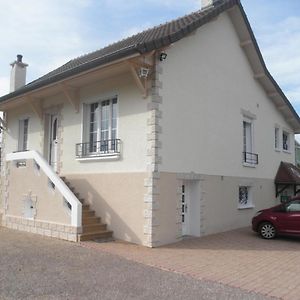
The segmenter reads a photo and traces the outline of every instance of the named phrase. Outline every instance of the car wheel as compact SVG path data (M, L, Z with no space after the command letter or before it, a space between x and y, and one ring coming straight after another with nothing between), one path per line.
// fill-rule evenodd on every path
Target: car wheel
M269 222L263 222L259 227L259 232L262 238L267 239L271 239L275 238L276 234L276 229L273 224L272 224Z

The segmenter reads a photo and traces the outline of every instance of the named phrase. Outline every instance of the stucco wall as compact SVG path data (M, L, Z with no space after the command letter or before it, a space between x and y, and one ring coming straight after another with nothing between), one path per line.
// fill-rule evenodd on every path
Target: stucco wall
M4 131L5 137L5 152L10 153L18 150L19 123L19 120L22 119L29 118L28 133L29 133L28 140L28 149L33 150L42 151L41 138L41 134L43 130L42 122L35 114L31 109L29 105L22 105L12 109L7 112L7 129L8 130Z
M116 160L108 160L84 162L74 161L75 149L75 144L81 142L82 122L82 105L80 111L77 115L68 105L64 106L62 114L63 116L62 125L64 129L63 133L62 166L62 173L71 174L86 173L109 172L119 171L123 172L130 171L128 172L146 171L146 131L147 121L146 117L147 111L146 101L142 98L141 94L132 80L130 73L121 77L104 81L82 89L80 97L83 102L91 102L110 97L114 95L118 95L118 137L122 142L121 147L122 151L120 159Z
M24 197L29 196L35 200L34 207L34 219L46 221L61 224L71 225L71 217L70 212L64 204L63 196L55 189L54 189L49 185L48 178L42 171L36 169L32 160L28 160L26 163L26 167L16 167L14 162L8 162L9 169L7 195L5 209L5 215L15 216L24 218Z
M163 82L161 90L162 101L161 108L163 116L161 122L162 132L161 136L162 148L160 152L162 159L160 171L173 172L188 172L192 171L203 174L267 178L274 178L277 169L281 160L294 163L293 135L291 138L291 153L278 152L274 151L274 128L276 124L292 132L290 128L258 82L254 79L252 70L242 49L234 28L227 14L223 13L215 20L198 29L195 33L181 40L166 50L168 55L166 60L161 63L162 73L159 80ZM259 163L256 168L248 168L243 166L242 162L243 140L243 131L242 126L243 118L242 109L255 115L254 126L254 152L259 154Z
M153 238L156 246L175 242L181 239L181 206L180 201L181 201L179 188L182 184L175 173L169 173L161 172L157 187L157 191L158 195L155 196L159 199L159 204L158 208L154 212L154 218L153 222L154 230L154 236Z
M102 80L92 85L88 85L80 90L80 110L78 114L64 96L62 92L54 96L43 99L42 106L45 113L52 108L58 109L61 117L61 143L59 151L60 155L60 160L62 164L60 170L62 174L94 173L101 172L130 171L146 171L146 154L147 150L146 146L147 134L147 101L143 99L141 94L134 83L130 74L124 74L108 80ZM122 150L120 159L114 160L105 160L80 162L75 159L75 144L82 142L82 102L89 103L110 97L118 94L118 137L122 142L121 148ZM37 150L44 154L44 125L45 119L41 121L31 109L29 105L23 105L7 111L7 118L8 130L6 134L6 153L12 152L17 150L19 125L18 120L25 117L30 117L29 125L28 146L29 150Z
M203 197L202 209L203 209L204 220L202 220L203 230L203 234L207 235L215 233L234 229L251 225L251 220L256 211L279 204L279 200L275 198L275 191L273 179L259 179L235 177L223 176L204 176L202 187ZM238 197L239 185L244 185L242 184L251 185L251 189L253 204L254 208L242 209L238 209Z
M103 223L107 224L109 230L113 230L114 237L120 239L140 244L144 243L144 231L143 233L144 219L143 212L145 208L144 197L146 190L144 186L144 180L147 173L121 173L101 174L98 173L94 174L68 174L67 178L85 200L85 203L90 205L91 208L96 211L96 215L101 217Z
M269 179L257 179L242 177L220 176L201 175L198 180L192 179L192 182L198 185L200 193L196 197L188 202L189 210L193 207L192 202L201 204L197 206L198 211L190 211L190 225L199 224L199 229L194 228L190 230L190 235L193 235L193 231L198 231L201 236L234 229L251 225L251 220L256 211L279 204L279 200L275 198L274 181ZM158 188L159 209L154 212L155 245L161 245L175 242L181 239L182 234L181 211L181 195L180 188L183 183L189 182L189 174L185 176L181 174L161 172ZM251 196L253 203L253 208L239 209L238 202L238 196L239 186L245 184L251 186Z

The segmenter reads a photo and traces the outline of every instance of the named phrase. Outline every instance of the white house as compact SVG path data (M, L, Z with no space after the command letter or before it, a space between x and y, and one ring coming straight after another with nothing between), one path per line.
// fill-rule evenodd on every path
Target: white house
M4 226L74 241L114 236L120 239L152 247L177 241L185 235L201 236L249 225L252 216L257 210L276 204L274 178L281 161L294 163L294 133L300 133L300 120L290 103L268 71L242 6L239 0L204 1L202 10L145 31L97 51L75 59L25 86L26 65L20 55L12 65L11 93L0 98L0 110L4 111L4 127L2 165L2 222Z

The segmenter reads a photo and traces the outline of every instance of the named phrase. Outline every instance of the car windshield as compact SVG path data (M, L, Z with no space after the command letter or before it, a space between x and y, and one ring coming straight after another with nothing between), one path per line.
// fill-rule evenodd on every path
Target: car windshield
M300 200L295 200L293 201L292 201L286 204L286 211L291 212L300 212Z

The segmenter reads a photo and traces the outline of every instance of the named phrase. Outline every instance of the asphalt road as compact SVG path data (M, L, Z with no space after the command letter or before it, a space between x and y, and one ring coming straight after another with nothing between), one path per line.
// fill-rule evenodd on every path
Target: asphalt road
M120 257L96 250L84 248L77 244L44 237L37 235L6 229L0 227L0 299L105 299L113 300L122 299L173 299L236 299L240 300L249 299L269 299L263 296L207 281L200 281L171 272L164 271L127 260Z

